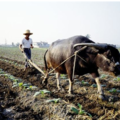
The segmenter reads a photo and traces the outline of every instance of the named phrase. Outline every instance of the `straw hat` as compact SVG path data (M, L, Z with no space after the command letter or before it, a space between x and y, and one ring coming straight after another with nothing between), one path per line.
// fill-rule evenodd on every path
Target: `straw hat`
M27 35L31 35L34 34L29 31L31 30L26 30L25 33L22 34Z

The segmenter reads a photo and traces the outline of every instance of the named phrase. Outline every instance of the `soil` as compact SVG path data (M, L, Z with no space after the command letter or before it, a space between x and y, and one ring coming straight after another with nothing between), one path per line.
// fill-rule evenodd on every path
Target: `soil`
M36 86L40 89L46 89L52 92L51 93L51 94L44 98L44 99L40 97L34 99L32 96L34 95L35 91L30 91L23 90L19 88L12 88L12 82L10 81L6 78L2 76L0 76L0 120L4 119L9 120L19 119L30 120L39 120L56 119L54 120L64 119L68 120L69 119L77 120L81 119L106 120L119 120L120 118L120 93L116 92L117 93L111 93L108 91L115 87L118 91L120 87L120 83L119 81L115 81L113 80L115 77L107 73L100 70L101 75L102 73L107 74L107 76L103 79L102 77L101 82L101 83L104 87L103 88L105 95L106 100L104 101L103 101L98 98L97 89L96 87L92 87L93 84L95 84L94 80L92 78L89 74L76 78L74 82L73 88L73 92L74 96L67 96L68 92L69 84L69 82L67 78L62 78L60 82L60 84L63 89L64 90L58 91L57 88L55 76L55 73L53 73L49 76L48 81L48 85L44 86L42 83L43 78L41 73L34 68L33 67L29 68L25 71L23 71L23 67L24 63L15 61L10 59L2 58L0 58L0 68L14 76L18 78L21 78L25 83L28 82L35 86ZM68 112L68 105L72 105L77 106L78 103L82 105L84 110L92 115L92 118L89 117L85 115L77 115L73 114L70 112ZM56 105L52 104L53 103L49 104L45 103L45 100L49 98L60 98L62 101ZM13 61L19 65L12 64L14 63L10 63L7 61ZM86 84L82 83L83 79L84 81L85 82L89 82ZM41 68L44 70L44 67ZM37 107L34 106L39 106Z

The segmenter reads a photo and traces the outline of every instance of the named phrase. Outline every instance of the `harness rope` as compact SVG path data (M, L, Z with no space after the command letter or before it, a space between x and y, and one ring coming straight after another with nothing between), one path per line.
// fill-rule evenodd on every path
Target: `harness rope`
M81 59L86 62L83 58L76 54L79 52L85 49L87 46L85 46L80 49L81 50L75 51L75 53L71 56L69 57L60 64L55 68L48 73L49 74L53 72L54 71L64 63L71 58L75 56L74 60L73 69L72 79L74 79L75 69L76 60L77 56Z
M49 74L53 72L54 71L68 60L73 57L75 56L74 61L73 68L73 72L72 79L74 79L75 69L76 60L77 56L82 60L87 63L83 58L76 54L79 52L85 49L87 46L85 46L81 48L81 49L77 51L76 50L74 54L69 57L61 63L55 68L48 73ZM34 63L30 60L27 61L31 64L39 71L45 76L45 73ZM26 58L27 58L25 54L26 53L23 53L25 57Z
M75 52L75 56L74 61L73 70L72 79L74 79L75 69L76 60L77 56L77 52Z
M55 68L48 73L49 74L53 72L54 71L64 63L75 55L74 53L73 55L68 58L65 60Z

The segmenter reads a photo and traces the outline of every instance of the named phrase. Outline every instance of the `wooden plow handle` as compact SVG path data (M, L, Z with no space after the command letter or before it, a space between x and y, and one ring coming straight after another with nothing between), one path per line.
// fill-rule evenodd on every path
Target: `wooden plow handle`
M45 76L45 73L34 63L30 60L28 58L28 62L32 65ZM27 57L23 51L23 54L26 59Z
M34 63L30 60L27 61L32 65L45 76L45 73Z

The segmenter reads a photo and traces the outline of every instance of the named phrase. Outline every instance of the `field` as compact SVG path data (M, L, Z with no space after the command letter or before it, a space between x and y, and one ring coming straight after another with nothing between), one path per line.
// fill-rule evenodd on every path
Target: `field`
M24 57L18 48L6 48L0 47L0 120L8 119L13 120L17 119L26 120L120 120L120 77L115 77L108 73L103 71L99 70L100 74L101 82L106 97L106 101L102 101L98 99L97 91L97 87L95 82L89 74L86 74L80 77L76 76L73 87L74 97L70 97L66 96L68 89L68 79L66 75L61 75L61 79L60 84L64 90L58 91L57 89L55 75L55 73L51 73L48 80L48 86L43 86L41 83L43 79L42 74L33 67L29 68L27 71L23 72L24 64ZM44 72L44 64L43 59L44 53L47 49L36 49L38 48L32 50L32 58L33 62L37 64Z

